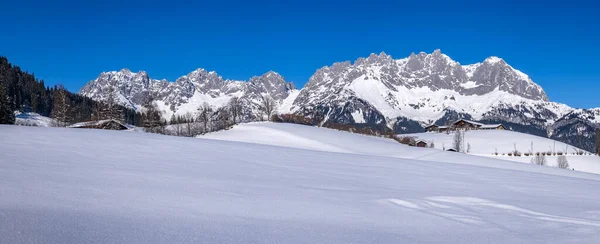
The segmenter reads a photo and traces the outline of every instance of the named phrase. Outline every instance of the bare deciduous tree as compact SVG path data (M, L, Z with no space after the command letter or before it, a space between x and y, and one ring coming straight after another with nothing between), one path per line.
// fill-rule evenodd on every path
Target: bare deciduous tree
M545 155L541 154L537 154L531 159L531 163L538 165L547 165L547 161Z
M231 117L229 109L226 107L222 107L218 109L217 114L216 129L218 130L222 130L227 128L230 124L230 119Z
M235 97L232 97L228 104L230 115L231 115L233 124L236 124L240 121L238 120L241 115L243 107L242 108L242 103L239 98Z
M191 113L187 112L188 113L184 114L186 134L185 136L191 137L195 135L196 132L195 131L194 117Z
M453 149L454 149L458 152L462 152L464 151L463 146L463 132L460 130L456 130L453 139L453 145L452 143Z
M569 164L567 159L566 156L558 156L557 159L557 167L563 169L567 169L569 168Z
M202 133L204 133L208 132L208 125L210 122L210 116L212 113L212 109L208 103L204 102L198 109L197 117L197 121L201 123L202 123L203 129Z
M261 95L261 108L266 116L267 116L267 120L270 121L271 120L271 116L276 106L275 101L270 95L266 94L267 95Z

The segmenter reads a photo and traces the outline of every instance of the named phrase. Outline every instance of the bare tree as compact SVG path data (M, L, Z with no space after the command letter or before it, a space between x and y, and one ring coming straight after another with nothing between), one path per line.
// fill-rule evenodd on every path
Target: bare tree
M462 152L464 151L463 146L463 132L459 130L456 130L453 139L453 145L452 143L453 149L454 149L458 152Z
M194 136L195 132L194 116L191 113L187 112L184 116L185 122L186 136L190 137Z
M537 153L531 160L531 163L538 165L543 165L541 166L547 165L547 161L545 155Z
M205 133L208 132L208 125L210 122L210 116L212 113L212 109L208 103L204 102L198 109L197 118L196 120L201 123L202 123L203 127L203 131L201 132Z
M173 130L174 130L173 132L175 136L182 136L183 134L183 125L180 123L178 122L174 124L171 124Z
M230 120L231 116L228 108L226 107L222 107L217 110L217 119L216 124L217 130L222 130L227 128L230 124Z
M266 116L267 116L267 120L269 121L271 120L271 116L274 111L276 106L276 102L275 101L270 95L266 94L267 95L261 95L261 108Z
M569 164L567 159L566 156L562 156L562 155L557 157L557 167L563 169L567 169L569 168Z
M533 153L534 149L534 145L533 141L531 141L530 146L529 154L532 155L533 155L534 151Z
M57 121L55 126L62 127L66 126L71 120L69 116L70 106L70 101L66 90L63 85L58 85L54 93L53 104L53 108L51 113L51 117Z
M235 97L234 97L232 98L231 98L228 105L230 114L232 118L233 124L237 124L239 122L238 120L240 116L241 118L242 108L242 104L239 98Z

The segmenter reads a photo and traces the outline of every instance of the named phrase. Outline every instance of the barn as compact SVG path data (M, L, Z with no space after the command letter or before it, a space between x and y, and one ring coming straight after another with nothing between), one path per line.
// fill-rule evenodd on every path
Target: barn
M442 132L458 130L507 130L502 124L485 124L469 120L463 119L459 119L453 123L449 126L430 125L425 128L427 132Z
M130 129L130 127L123 123L117 120L111 119L107 119L109 120L91 121L78 123L68 126L68 128L84 128L95 129L116 130L126 130Z

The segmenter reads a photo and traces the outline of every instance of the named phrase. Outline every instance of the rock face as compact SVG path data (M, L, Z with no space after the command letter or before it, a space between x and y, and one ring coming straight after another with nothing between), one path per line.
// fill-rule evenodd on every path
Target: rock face
M205 102L216 108L225 106L233 96L240 98L252 109L257 109L262 95L269 95L279 102L283 101L295 88L292 82L288 82L278 73L271 71L261 76L252 77L248 82L229 80L225 80L215 72L209 72L203 69L199 69L179 78L174 82L169 82L165 80L150 79L146 72L140 71L135 73L123 68L124 70L101 73L99 77L85 85L78 93L96 100L105 100L110 87L114 87L121 104L136 109L142 109L141 105L149 94L153 94L166 119L175 114L182 115L188 112L195 112L198 107ZM250 119L253 111L246 111Z
M144 71L133 73L128 70L105 72L82 88L80 94L99 100L105 99L109 86L115 87L122 104L138 109L149 92L153 92L166 117L171 115L192 112L202 103L206 102L215 107L222 107L233 97L240 98L247 108L245 113L250 120L257 112L262 94L268 94L279 103L278 113L294 113L319 119L324 123L337 123L393 130L398 133L420 132L423 126L433 123L444 124L459 117L482 121L503 123L514 130L544 136L567 140L574 144L573 131L567 128L577 120L587 126L586 132L600 126L600 109L585 110L575 109L563 104L551 102L542 88L531 80L527 75L514 68L498 57L490 57L479 63L462 65L438 50L428 54L423 52L399 59L394 59L385 53L373 54L366 58L360 58L353 62L340 62L317 70L302 89L298 90L277 73L272 71L250 78L247 82L241 81L225 80L214 72L199 69L172 82L151 79ZM581 134L594 134L577 132Z

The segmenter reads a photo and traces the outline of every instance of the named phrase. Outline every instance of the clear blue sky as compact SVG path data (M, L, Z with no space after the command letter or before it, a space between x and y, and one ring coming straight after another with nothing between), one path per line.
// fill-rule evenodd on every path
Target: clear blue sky
M578 107L600 107L600 4L596 1L563 1L567 3L540 1L327 1L254 1L182 2L173 0L155 4L150 1L53 1L24 1L2 2L0 46L0 55L7 56L11 62L31 71L51 85L61 83L71 90L76 91L103 71L126 69L145 70L154 78L165 78L171 81L200 67L216 71L225 78L245 80L252 76L275 70L301 87L318 68L338 61L353 60L383 51L397 58L406 57L412 52L430 52L438 48L459 62L465 64L478 62L492 55L501 57L514 67L530 75L534 81L543 86L552 100Z

